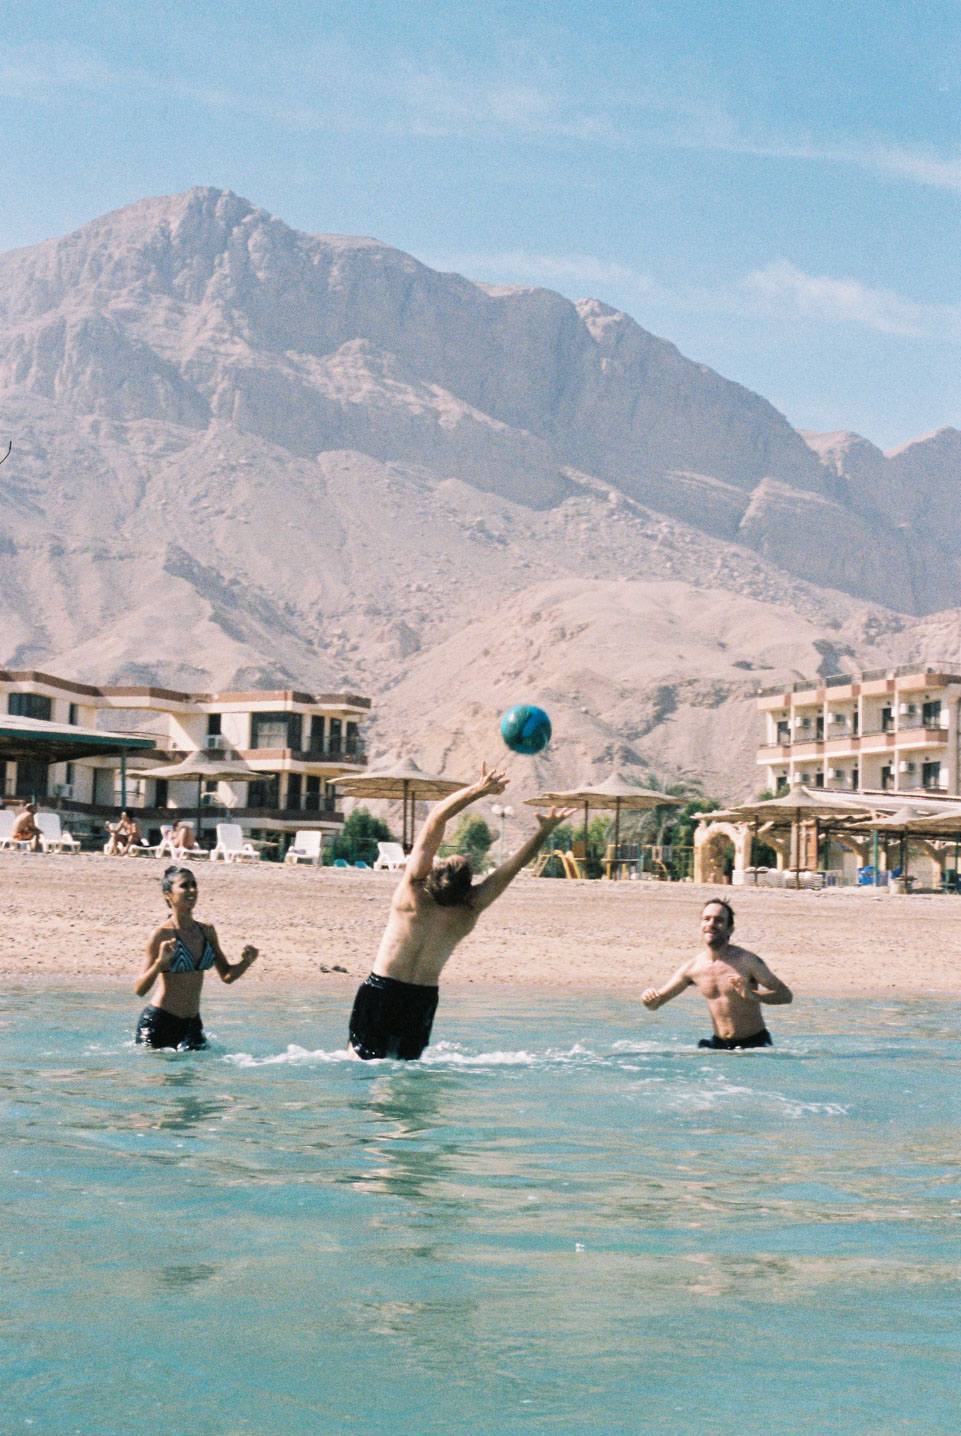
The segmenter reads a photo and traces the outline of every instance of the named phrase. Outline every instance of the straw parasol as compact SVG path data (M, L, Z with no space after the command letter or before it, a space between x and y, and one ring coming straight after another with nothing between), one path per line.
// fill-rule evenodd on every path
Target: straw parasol
M756 844L759 827L781 823L791 827L795 861L795 880L799 883L800 861L800 829L804 822L813 820L817 828L820 819L848 817L865 811L865 805L852 803L840 795L827 795L821 790L795 785L787 794L771 799L745 803L724 811L694 815L699 817L752 823L753 840Z
M589 810L614 810L615 816L614 855L618 852L620 815L622 811L643 811L662 806L682 806L685 799L673 797L653 789L644 788L629 779L616 769L603 782L596 784L585 784L573 790L560 792L548 792L524 801L531 806L583 806L586 841ZM615 875L620 874L615 861Z
M221 757L198 750L179 763L146 769L143 773L145 777L175 781L191 779L196 779L198 784L197 803L197 825L199 838L202 819L202 804L203 782L208 781L249 781L258 777L258 773L242 760L237 758Z
M415 802L444 797L467 785L463 781L450 779L427 773L412 759L390 755L371 770L361 775L349 775L331 780L341 793L351 797L394 800L400 799L402 803L402 841L405 851L413 840L415 821ZM408 835L408 802L410 809L409 840Z

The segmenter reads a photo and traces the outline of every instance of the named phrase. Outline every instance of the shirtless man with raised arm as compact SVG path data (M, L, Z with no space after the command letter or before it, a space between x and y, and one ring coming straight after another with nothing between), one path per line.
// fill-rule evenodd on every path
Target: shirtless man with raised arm
M758 956L731 943L735 915L730 905L721 900L709 900L703 908L700 925L706 948L681 967L662 988L648 988L642 995L642 1001L652 1012L691 986L696 986L707 1001L715 1030L713 1036L698 1043L698 1047L728 1049L772 1046L772 1039L765 1025L759 1004L782 1005L792 1002L792 992Z
M572 815L573 810L556 811L552 808L547 816L537 815L538 830L499 867L475 884L469 857L459 855L435 862L447 822L477 800L503 792L507 782L503 772L483 769L477 782L453 793L433 808L409 855L404 874L392 898L390 914L371 973L357 993L350 1021L350 1051L364 1060L387 1057L408 1060L418 1059L428 1044L438 1000L438 978L458 943L472 931L481 912L499 897L553 829Z

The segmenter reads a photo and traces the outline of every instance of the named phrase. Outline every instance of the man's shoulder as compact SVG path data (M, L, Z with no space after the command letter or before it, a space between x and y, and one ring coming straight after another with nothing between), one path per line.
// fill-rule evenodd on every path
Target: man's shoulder
M760 959L756 953L739 945L730 944L728 949L727 956L727 960L734 964L742 963L749 964L753 962L759 962Z

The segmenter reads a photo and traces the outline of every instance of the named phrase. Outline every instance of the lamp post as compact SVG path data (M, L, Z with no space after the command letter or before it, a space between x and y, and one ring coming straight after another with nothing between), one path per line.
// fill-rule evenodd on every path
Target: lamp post
M491 810L493 815L499 819L500 826L499 841L499 865L504 863L504 846L505 824L506 819L513 816L513 809L509 806L497 804L493 804Z

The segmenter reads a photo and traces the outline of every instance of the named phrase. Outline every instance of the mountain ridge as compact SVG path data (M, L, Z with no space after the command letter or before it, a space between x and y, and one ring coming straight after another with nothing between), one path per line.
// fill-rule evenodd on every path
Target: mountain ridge
M485 613L504 625L504 673L525 693L545 685L571 746L544 761L573 782L610 750L613 716L628 734L618 761L684 767L698 754L718 790L750 781L750 672L765 682L835 659L875 667L916 642L950 650L956 630L947 608L961 600L961 546L943 531L961 465L961 434L944 428L885 454L854 434L801 435L765 400L697 363L608 305L523 286L487 286L437 271L374 239L302 234L230 192L202 188L120 209L63 238L0 256L0 429L14 435L15 454L0 471L0 573L8 599L1 636L4 660L109 682L135 675L193 687L264 684L366 687L378 704L373 733L412 729L418 705L447 716L418 735L421 748L449 764L476 754L497 713L476 714L450 747L449 667L453 632L501 702L515 692L496 682L482 651L493 644ZM757 635L741 624L739 670L707 632L685 657L652 617L650 584L682 584L692 616L706 590L752 604ZM556 631L592 635L584 651L572 636L555 640L578 664L577 698L587 695L586 661L612 712L564 698L563 672L547 673L552 643L526 644L526 623L561 570L571 584ZM659 638L646 666L627 653L631 617ZM720 693L716 741L705 736L703 692ZM658 718L649 727L631 720L631 693ZM672 589L670 609L682 627L684 604ZM612 606L607 636L598 594Z

